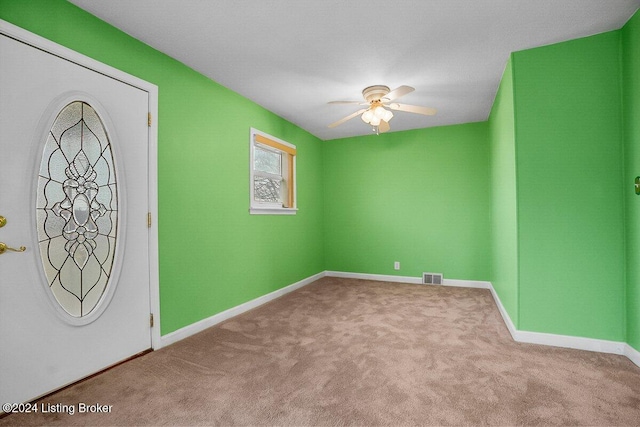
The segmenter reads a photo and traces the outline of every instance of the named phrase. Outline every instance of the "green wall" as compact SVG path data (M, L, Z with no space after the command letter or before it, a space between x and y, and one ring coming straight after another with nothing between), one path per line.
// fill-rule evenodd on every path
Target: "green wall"
M509 59L505 68L489 119L490 160L491 182L491 272L491 282L502 303L514 324L518 329L518 240L516 170L516 155L512 63Z
M636 176L640 176L640 12L636 12L635 16L622 28L623 80L624 141L625 145L625 171L623 186L626 208L626 236L627 286L626 290L627 316L627 342L636 349L640 351L640 212L640 196L635 195L633 183Z
M325 211L325 257L327 270L420 277L423 272L443 273L447 279L489 280L490 250L490 215L488 131L487 122L333 140L324 143ZM401 264L399 272L393 269L394 260Z
M492 283L517 329L628 342L636 349L640 348L640 225L640 198L633 193L633 180L640 171L640 12L636 14L622 29L580 39L513 53L504 73L489 120L492 182Z
M622 193L622 129L619 32L615 31L599 35L513 53L517 163L519 260L519 327L523 330L624 341L624 288L625 284L624 243L624 213Z
M161 332L165 334L324 270L322 227L323 223L322 146L317 138L165 55L138 41L69 3L61 0L0 0L0 18L157 85L159 89L158 183L159 193L159 248L161 315ZM249 127L253 127L297 145L298 214L294 216L249 216Z
M518 330L623 341L640 349L640 268L637 261L640 257L640 198L633 193L633 178L640 174L640 13L636 14L622 29L580 39L513 53L503 76L489 120L492 182L492 283Z

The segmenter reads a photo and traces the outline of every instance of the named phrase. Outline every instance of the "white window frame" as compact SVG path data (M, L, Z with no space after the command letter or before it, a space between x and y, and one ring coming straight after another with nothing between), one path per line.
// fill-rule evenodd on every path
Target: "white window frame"
M249 165L250 193L250 214L266 215L295 215L297 211L296 178L296 146L290 143L277 138L253 128L250 129L250 161ZM283 203L257 202L254 198L254 176L262 176L270 178L280 179L286 189L287 202ZM254 153L256 145L262 149L277 152L282 155L281 171L281 175L276 175L258 171L254 171ZM290 206L286 207L284 205L290 202Z

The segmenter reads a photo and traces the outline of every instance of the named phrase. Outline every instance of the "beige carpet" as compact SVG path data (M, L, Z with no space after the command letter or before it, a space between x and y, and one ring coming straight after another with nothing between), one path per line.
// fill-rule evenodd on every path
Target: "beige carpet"
M324 278L315 283L169 347L153 352L50 396L40 403L47 405L64 404L76 407L76 414L48 414L12 415L0 419L0 425L457 425L640 425L640 368L621 356L514 343L503 323L489 291L485 290ZM113 405L109 414L77 414L79 403Z

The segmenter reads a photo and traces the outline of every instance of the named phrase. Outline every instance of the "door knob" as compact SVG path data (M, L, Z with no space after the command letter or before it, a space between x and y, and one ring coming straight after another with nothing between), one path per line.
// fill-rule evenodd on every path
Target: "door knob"
M0 217L0 228L4 226L4 224L5 226L7 221L5 217L1 216Z
M0 243L0 255L6 252L7 250L17 252L23 252L27 249L26 248L25 246L21 246L20 248L16 249L17 248L12 248L6 245L5 243L1 242Z

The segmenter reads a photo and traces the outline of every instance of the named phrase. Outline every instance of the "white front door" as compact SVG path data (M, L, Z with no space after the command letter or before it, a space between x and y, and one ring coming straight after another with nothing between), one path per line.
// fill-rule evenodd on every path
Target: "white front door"
M7 219L0 229L0 241L13 249L27 248L24 252L6 251L0 255L0 403L28 401L94 373L151 347L149 252L147 217L149 195L148 184L149 93L136 87L0 34L0 215Z

